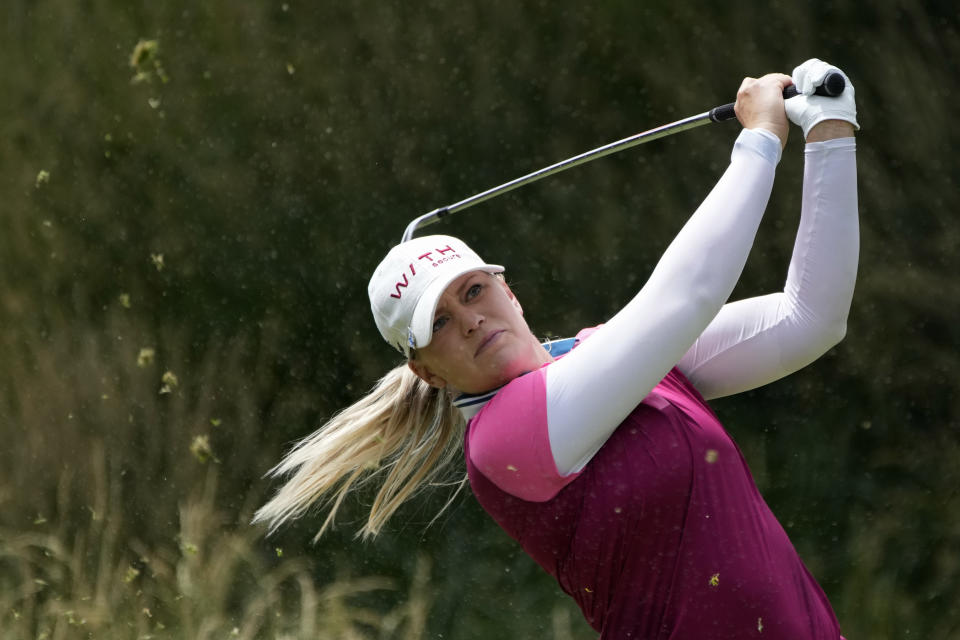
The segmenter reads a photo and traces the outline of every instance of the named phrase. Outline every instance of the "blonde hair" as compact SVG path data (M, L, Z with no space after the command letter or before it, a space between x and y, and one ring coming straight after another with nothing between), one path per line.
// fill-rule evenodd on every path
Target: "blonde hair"
M401 505L434 480L461 450L465 421L453 405L446 390L431 387L421 380L404 363L383 376L368 394L330 419L324 426L298 443L268 474L273 477L291 476L269 501L256 512L253 522L268 522L270 534L286 521L303 516L319 500L322 507L329 507L329 513L315 537L317 541L331 525L348 492L377 476L385 476L372 504L365 525L356 533L365 539L376 536L388 520ZM441 514L455 497L455 492L440 511ZM466 482L466 474L460 479L458 491Z

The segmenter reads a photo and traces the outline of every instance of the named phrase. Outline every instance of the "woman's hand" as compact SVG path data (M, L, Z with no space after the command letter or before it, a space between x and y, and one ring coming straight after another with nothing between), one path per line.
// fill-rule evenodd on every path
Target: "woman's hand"
M856 117L855 90L849 78L843 71L827 62L813 58L794 68L792 79L800 95L787 101L785 108L788 118L802 128L807 142L814 142L843 137L852 137L855 129L859 129ZM815 95L814 90L829 73L839 73L845 80L843 93L835 97L827 97Z
M782 91L793 83L790 76L779 73L766 74L758 79L749 77L744 79L738 91L734 109L738 119L745 129L763 128L780 137L782 148L786 144L789 128Z

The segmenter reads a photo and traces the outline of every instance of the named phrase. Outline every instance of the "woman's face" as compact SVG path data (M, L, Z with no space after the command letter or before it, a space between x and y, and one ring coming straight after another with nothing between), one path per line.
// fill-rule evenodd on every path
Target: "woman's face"
M496 388L524 373L538 368L552 359L529 329L523 317L521 305L503 280L483 271L475 271L463 275L449 285L438 303L434 318L433 333L430 344L416 351L416 357L409 361L410 368L430 385L437 387L449 386L465 393L480 393Z

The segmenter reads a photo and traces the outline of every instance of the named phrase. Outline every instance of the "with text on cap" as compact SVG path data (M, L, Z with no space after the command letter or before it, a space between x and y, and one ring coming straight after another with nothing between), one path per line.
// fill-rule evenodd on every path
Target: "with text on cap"
M368 284L368 293L375 321L381 334L387 342L409 358L410 349L427 346L432 336L433 316L439 299L448 285L461 275L476 270L497 273L504 271L502 266L485 263L465 242L452 236L434 235L416 238L393 247L376 269Z

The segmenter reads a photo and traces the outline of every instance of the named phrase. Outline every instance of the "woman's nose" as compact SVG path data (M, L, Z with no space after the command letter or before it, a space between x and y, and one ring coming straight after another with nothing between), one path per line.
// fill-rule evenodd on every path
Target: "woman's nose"
M478 328L485 320L484 316L472 310L464 310L461 315L461 322L464 334L469 335Z

